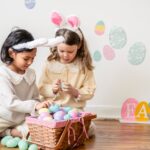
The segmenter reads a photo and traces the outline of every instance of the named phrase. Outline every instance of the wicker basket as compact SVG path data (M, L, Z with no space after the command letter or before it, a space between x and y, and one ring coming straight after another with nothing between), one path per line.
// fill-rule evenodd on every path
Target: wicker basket
M40 121L37 119L32 117L28 117L27 116L26 121L28 125L32 143L37 144L39 149L46 150L62 150L73 149L73 148L83 144L86 139L88 139L88 135L87 133L92 119L96 118L96 115L94 114L90 114L83 117L78 118L66 121L54 121L48 122L44 121Z

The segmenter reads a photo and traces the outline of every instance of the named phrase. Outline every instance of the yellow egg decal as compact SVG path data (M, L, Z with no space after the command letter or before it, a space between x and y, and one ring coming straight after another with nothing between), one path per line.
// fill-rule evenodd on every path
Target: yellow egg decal
M105 31L105 25L103 21L98 21L95 27L95 33L98 35L103 35Z

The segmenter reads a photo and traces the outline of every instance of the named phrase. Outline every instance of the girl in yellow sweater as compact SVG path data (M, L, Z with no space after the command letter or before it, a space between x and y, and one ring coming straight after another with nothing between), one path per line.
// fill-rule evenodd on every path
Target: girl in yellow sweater
M80 28L79 27L79 21L77 17L72 15L69 19L68 17L68 21L65 25L61 25L60 19L60 15L56 12L54 12L52 18L52 22L58 25L60 22L59 28L56 32L55 37L61 36L64 37L64 42L59 44L55 47L51 48L51 52L45 64L45 65L39 84L39 90L40 94L43 98L45 100L47 99L63 106L69 106L75 108L77 108L83 110L86 104L86 101L91 99L94 95L95 89L96 88L94 76L93 71L92 61L86 42L83 34Z

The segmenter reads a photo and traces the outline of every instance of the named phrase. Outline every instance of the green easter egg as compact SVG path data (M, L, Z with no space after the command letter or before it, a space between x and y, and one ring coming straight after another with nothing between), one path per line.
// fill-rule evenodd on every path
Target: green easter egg
M31 144L28 150L38 150L38 146L35 144Z
M1 143L2 145L6 146L7 141L13 138L12 136L6 136L1 139Z
M17 145L19 143L21 139L18 137L13 138L17 141Z
M27 150L28 148L28 142L24 140L20 140L18 144L19 148L19 150Z
M18 144L17 140L13 138L11 139L10 139L6 142L6 146L9 148L13 148L17 146Z

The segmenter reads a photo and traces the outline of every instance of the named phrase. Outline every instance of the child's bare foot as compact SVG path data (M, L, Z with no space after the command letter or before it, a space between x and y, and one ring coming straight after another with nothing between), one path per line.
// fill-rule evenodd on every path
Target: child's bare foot
M22 136L21 132L14 128L12 130L11 128L10 134L15 137L19 137L22 138Z

